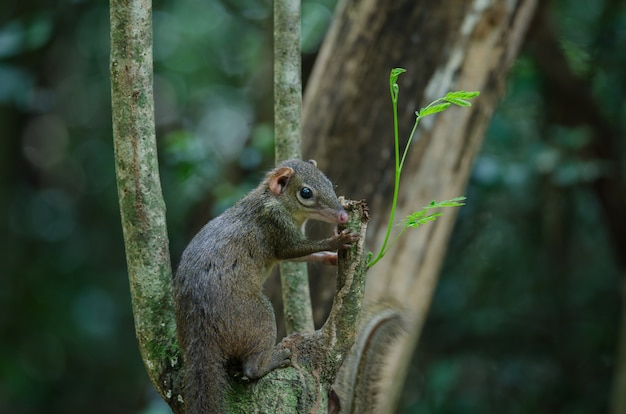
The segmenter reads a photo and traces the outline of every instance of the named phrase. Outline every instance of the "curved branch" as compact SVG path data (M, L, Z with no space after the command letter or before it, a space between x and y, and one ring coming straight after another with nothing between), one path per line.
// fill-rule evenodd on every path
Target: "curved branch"
M116 174L136 333L142 357L150 379L163 398L167 401L175 412L180 412L180 403L177 395L180 388L180 354L175 342L176 337L171 288L171 270L164 204L159 180L154 121L151 4L150 0L110 0L111 39L111 58L110 67Z

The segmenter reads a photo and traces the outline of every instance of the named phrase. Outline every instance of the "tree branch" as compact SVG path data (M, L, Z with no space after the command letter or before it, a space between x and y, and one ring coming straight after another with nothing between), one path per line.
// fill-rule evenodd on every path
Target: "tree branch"
M277 163L283 160L295 158L301 158L301 127L302 93L300 37L300 1L290 0L274 0L274 83L275 157ZM307 264L303 262L283 262L280 266L284 311L286 330L288 334L295 332L304 333L310 333L314 330L311 301L308 280Z
M357 233L361 236L351 249L338 251L337 290L328 319L320 331L323 342L326 346L331 345L326 354L327 368L325 375L330 381L334 381L338 371L354 343L362 307L364 294L367 268L367 260L364 248L367 225L369 218L369 211L364 201L348 201L345 206L351 220L346 227Z
M169 403L175 412L180 412L180 401L176 397L180 390L180 354L175 342L176 337L171 288L171 267L165 216L165 206L162 195L159 178L154 124L152 38L151 0L110 0L111 39L111 60L110 65L113 131L117 182L136 333L142 357L150 379L165 401Z
M275 0L274 5L274 96L275 154L277 163L286 159L301 158L301 124L302 102L301 60L300 39L300 1L294 0Z

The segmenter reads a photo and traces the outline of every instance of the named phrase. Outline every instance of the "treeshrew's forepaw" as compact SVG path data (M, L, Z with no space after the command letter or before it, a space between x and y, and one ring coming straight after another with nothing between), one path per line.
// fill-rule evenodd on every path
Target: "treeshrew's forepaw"
M349 229L345 229L340 232L340 233L336 235L337 239L341 242L341 246L339 248L345 249L350 248L352 243L358 241L360 237L359 234L351 232Z

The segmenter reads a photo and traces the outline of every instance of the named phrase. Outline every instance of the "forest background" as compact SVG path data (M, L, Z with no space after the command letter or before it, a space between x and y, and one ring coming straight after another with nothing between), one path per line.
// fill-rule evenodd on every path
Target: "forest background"
M626 265L626 234L617 233L625 218L606 209L597 194L598 182L614 181L623 198L626 61L626 6L623 1L551 0L542 5L553 37L531 27L527 44L510 73L506 94L494 116L467 187L468 205L461 209L426 325L413 359L399 413L482 413L486 412L581 413L609 411L618 363L623 284ZM147 379L135 341L113 166L109 72L109 11L106 3L89 0L52 3L35 0L0 4L0 185L0 264L0 413L168 413ZM261 172L272 164L273 152L271 1L158 0L154 2L155 92L157 135L173 262L202 223L229 206L258 182ZM305 82L336 5L333 0L303 1L303 42ZM591 151L599 134L610 154ZM561 61L548 51L554 41L567 60ZM331 177L341 195L341 176Z

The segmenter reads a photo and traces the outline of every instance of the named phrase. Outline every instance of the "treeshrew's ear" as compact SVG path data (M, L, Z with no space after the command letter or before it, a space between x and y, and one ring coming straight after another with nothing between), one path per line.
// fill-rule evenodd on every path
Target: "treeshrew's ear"
M293 169L289 167L281 167L271 172L269 179L269 187L272 192L278 196L282 193L289 182L294 173Z
M316 160L312 159L308 160L309 163L316 167L317 167L317 163Z

